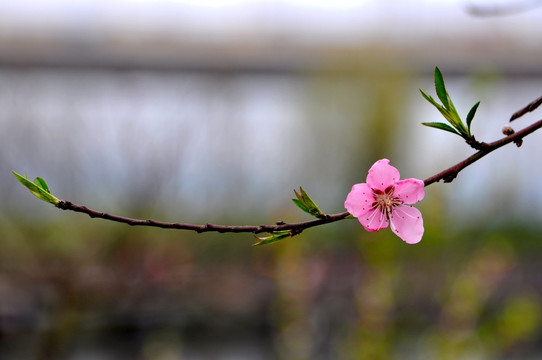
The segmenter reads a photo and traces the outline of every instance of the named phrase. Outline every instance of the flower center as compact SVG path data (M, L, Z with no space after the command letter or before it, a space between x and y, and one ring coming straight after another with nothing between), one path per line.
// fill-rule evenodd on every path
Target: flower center
M372 205L374 209L379 209L381 213L385 214L389 220L390 215L395 207L401 206L404 203L398 197L394 196L394 187L390 186L383 192L380 190L373 190L373 194L375 201Z

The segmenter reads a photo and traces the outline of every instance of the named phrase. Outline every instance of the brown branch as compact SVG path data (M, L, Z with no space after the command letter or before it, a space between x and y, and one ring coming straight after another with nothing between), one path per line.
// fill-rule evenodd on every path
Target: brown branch
M456 177L459 172L468 166L477 161L486 155L499 148L512 142L519 143L526 136L542 127L542 120L540 120L521 130L494 142L488 143L480 150L464 160L449 168L439 173L424 180L425 186L427 186L435 182L442 180L445 182L451 182Z
M520 117L526 114L526 113L534 111L535 109L541 105L542 105L542 97L539 97L539 98L535 100L525 107L518 111L512 115L509 121L511 122Z
M290 231L291 236L297 235L305 229L330 223L342 220L348 217L349 213L345 212L329 215L325 214L316 219L304 222L290 223L285 223L281 221L273 225L220 225L207 223L203 225L197 224L164 222L150 219L146 220L123 217L93 210L86 207L74 204L68 201L61 200L56 206L61 209L84 213L93 218L101 218L107 220L123 223L133 226L149 226L169 229L190 230L199 233L205 232L234 233L251 233L256 234L264 232L271 233L282 231ZM456 177L461 170L472 164L491 152L512 142L519 144L523 138L542 127L542 119L533 124L517 132L500 139L494 142L485 144L480 150L464 160L441 172L424 180L425 187L439 181L450 182Z
M205 232L234 233L259 233L266 232L270 233L280 231L294 230L297 234L306 229L312 227L330 223L345 219L350 214L346 212L330 215L326 215L321 218L303 222L293 223L289 223L279 222L273 225L220 225L208 223L204 225L185 223L174 223L158 221L150 219L146 220L123 217L93 210L86 207L74 204L68 201L61 200L56 206L61 209L84 213L88 215L92 218L101 218L107 220L123 223L133 226L149 226L169 229L190 230L199 233Z

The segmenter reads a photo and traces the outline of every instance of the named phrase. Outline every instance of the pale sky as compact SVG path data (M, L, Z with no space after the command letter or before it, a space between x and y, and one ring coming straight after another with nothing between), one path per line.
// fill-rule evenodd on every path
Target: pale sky
M363 26L359 23L368 21L372 25L374 19L391 19L404 22L411 18L430 17L447 18L459 25L471 16L465 10L470 5L481 5L493 8L504 7L514 4L535 4L537 0L353 0L176 0L2 0L0 4L0 17L4 23L32 25L34 23L80 21L84 24L95 19L117 19L121 18L142 19L159 25L164 20L166 26L172 18L179 22L187 20L192 26L223 26L231 21L244 22L254 19L267 19L278 26L284 21L296 21L303 24L309 21L320 21L319 26L328 27L341 26L345 28ZM522 18L540 18L540 10L535 10L521 14ZM412 26L416 25L417 21L412 21Z
M491 35L512 37L514 41L529 41L542 33L541 8L509 15L479 18L470 14L465 10L471 5L486 6L492 9L514 5L541 3L535 0L303 0L1 0L0 5L0 37L19 32L42 32L52 31L76 36L80 31L83 35L122 31L127 33L176 34L193 34L201 39L250 34L257 36L286 36L303 41L358 43L362 40L377 41L383 38L404 42L406 30L410 39L445 34L449 37L478 37L486 39Z

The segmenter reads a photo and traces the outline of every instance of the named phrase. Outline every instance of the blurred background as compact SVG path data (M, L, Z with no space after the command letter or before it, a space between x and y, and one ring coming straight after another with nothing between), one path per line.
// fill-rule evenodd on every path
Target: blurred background
M439 65L460 115L464 116L476 101L482 101L472 127L477 140L496 141L511 114L542 95L542 5L540 1L258 0L41 0L4 0L0 2L0 209L0 359L538 359L542 357L542 243L541 132L527 137L522 147L506 146L466 169L450 184L436 183L426 189L426 198L417 206L424 214L425 234L421 243L408 246L388 230L368 234L354 219L307 230L300 236L261 248L250 247L255 240L250 234L220 235L131 227L61 211L32 197L12 176L11 170L45 178L56 197L124 216L199 223L253 224L309 220L291 201L293 189L302 186L326 213L342 212L344 200L352 185L364 181L368 168L384 156L406 177L427 178L473 153L457 136L421 126L420 122L441 121L438 112L419 95L419 87L433 95L433 69ZM542 117L541 109L512 123L517 130Z

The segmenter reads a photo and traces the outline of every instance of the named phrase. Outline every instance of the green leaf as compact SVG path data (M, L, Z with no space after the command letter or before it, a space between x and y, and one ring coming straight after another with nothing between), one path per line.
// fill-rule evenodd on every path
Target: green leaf
M450 115L451 120L449 120L452 125L457 129L460 134L463 134L467 136L470 136L470 134L465 126L454 105L451 99L448 94L448 112Z
M438 109L441 114L445 117L452 127L448 126L443 123L422 123L424 125L441 129L459 135L465 139L469 139L472 137L470 129L471 125L473 119L479 104L479 102L472 107L467 116L466 123L466 127L461 119L446 89L442 73L438 67L435 67L435 71L434 75L435 79L435 88L438 97L442 103L442 105L438 103L430 96L422 90L420 89L422 96L429 102Z
M43 178L39 177L37 177L34 182L36 185L40 187L48 193L50 193L50 191L47 184Z
M259 241L253 244L253 246L260 246L269 244L282 240L291 236L291 235L290 231L286 230L288 231L282 231L274 232L269 236L263 237L259 237L255 235L254 236L255 238L259 240Z
M423 91L424 90L419 89L423 97L429 102L440 112L442 116L446 118L447 120L457 131L454 131L454 133L459 134L464 134L467 136L469 135L467 130L456 111L451 99L448 98L448 103L449 109L447 109L438 103L429 95Z
M443 109L442 105L438 104L431 96L426 93L421 89L419 89L419 90L424 98L434 106L438 109Z
M439 68L435 67L434 77L435 79L435 88L437 95L445 108L450 110L449 103L449 97L445 87L443 76Z
M58 204L60 200L51 194L47 185L45 181L41 178L36 178L34 183L29 180L26 175L24 177L14 171L12 172L19 182L24 186L35 196L41 200L56 205Z
M316 215L321 215L322 213L318 206L315 203L304 190L301 186L300 190L303 201L311 213L311 214Z
M310 212L309 210L300 200L296 199L292 199L292 200L296 206L300 208L301 210L310 214Z
M466 121L469 132L470 134L470 129L472 121L474 117L478 107L480 105L480 101L478 101L470 110L467 116Z
M455 130L450 126L444 123L436 122L426 122L421 124L423 125L447 131L453 133L457 135L461 135Z
M294 191L296 195L297 199L292 199L293 202L302 210L316 217L320 217L323 213L306 192L305 192L301 186L299 194L295 189Z
M355 217L351 214L348 215L348 217L347 215L345 219L355 219Z

